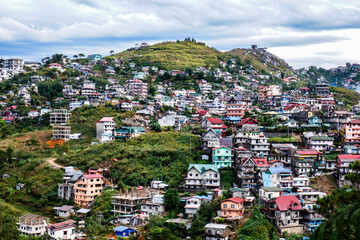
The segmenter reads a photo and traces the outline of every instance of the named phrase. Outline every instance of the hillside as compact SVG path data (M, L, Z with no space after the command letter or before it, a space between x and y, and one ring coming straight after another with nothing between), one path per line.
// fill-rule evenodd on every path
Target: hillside
M330 91L334 93L335 100L336 99L338 99L343 101L345 105L350 106L352 106L358 104L358 99L360 98L360 94L357 92L353 90L343 88L339 87L332 87L331 85L330 90Z
M167 70L175 70L173 69L183 70L188 67L198 67L202 66L219 67L219 60L228 60L229 55L210 47L209 47L202 43L187 41L180 41L178 42L166 42L160 43L134 50L128 50L106 58L121 58L125 61L130 62L134 62L138 65L154 65Z
M239 57L244 63L249 62L255 69L259 70L263 70L267 72L272 72L281 71L285 72L289 75L293 74L292 73L292 70L288 64L285 61L261 48L262 49L255 49L257 50L242 48L238 48L227 52L225 53L233 57Z

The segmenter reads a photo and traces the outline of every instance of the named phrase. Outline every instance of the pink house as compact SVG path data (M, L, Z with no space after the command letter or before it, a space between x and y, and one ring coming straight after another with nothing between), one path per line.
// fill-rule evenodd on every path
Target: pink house
M354 120L345 124L345 142L347 143L351 142L352 143L359 143L360 141L360 120Z
M243 215L244 211L244 199L238 197L234 197L225 200L221 202L221 217L238 217Z

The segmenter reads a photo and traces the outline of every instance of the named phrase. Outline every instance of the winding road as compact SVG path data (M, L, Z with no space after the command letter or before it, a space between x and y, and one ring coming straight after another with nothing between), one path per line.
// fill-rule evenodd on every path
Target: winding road
M57 158L49 158L45 160L52 166L50 167L64 169L65 167L59 164L55 163L55 162Z

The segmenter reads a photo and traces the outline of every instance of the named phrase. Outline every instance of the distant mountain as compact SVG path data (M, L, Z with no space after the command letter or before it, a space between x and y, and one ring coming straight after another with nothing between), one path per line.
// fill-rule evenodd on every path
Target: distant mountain
M284 61L262 48L254 49L248 49L240 48L225 52L207 46L203 43L190 41L177 41L175 42L167 42L159 43L149 46L142 46L137 48L133 48L107 57L108 58L120 58L127 62L134 62L138 66L154 65L167 70L183 70L188 67L192 68L201 66L208 67L220 67L220 60L227 62L231 59L237 58L241 60L236 62L245 65L252 65L255 70L275 73L277 70L291 75L293 71L291 67Z

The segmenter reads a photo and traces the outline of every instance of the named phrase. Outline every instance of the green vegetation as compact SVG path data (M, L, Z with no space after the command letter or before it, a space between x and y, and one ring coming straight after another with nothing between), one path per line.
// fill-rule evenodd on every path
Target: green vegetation
M351 205L341 210L336 214L332 216L324 223L315 230L311 237L312 240L332 240L343 239L354 240L359 239L360 233L360 204L356 203L355 205Z
M287 143L285 142L297 142L297 139L293 137L281 136L279 137L269 137L268 140L269 143L283 142Z
M356 91L343 88L339 87L334 87L330 86L330 91L334 93L335 100L336 99L338 99L343 101L345 105L350 106L352 106L358 104L358 99L360 98L360 94L357 92Z
M237 231L237 235L239 240L248 240L252 239L257 240L269 239L273 239L275 232L276 231L274 226L266 219L265 215L263 215L257 207L255 207L250 217L241 228Z
M72 165L84 170L99 167L105 164L111 165L111 177L119 183L123 183L130 186L144 185L148 184L153 180L163 180L170 185L178 185L182 180L181 175L185 173L189 163L197 163L200 158L201 152L197 150L200 148L200 141L199 137L189 134L183 134L176 132L168 131L170 132L148 133L137 138L131 139L124 143L116 142L91 146L82 151L71 151L67 155L60 158L59 162L65 165Z
M233 187L233 183L237 183L236 178L235 172L233 168L221 168L223 169L219 169L220 175L221 180L220 178L221 185L223 189L228 189L232 187Z
M130 62L134 62L140 65L154 65L167 70L184 70L188 67L198 67L202 66L217 67L219 66L219 60L227 60L229 56L213 48L209 47L202 43L187 41L180 41L176 42L165 42L156 44L136 50L125 51L108 57L109 58L122 58Z
M0 239L7 240L12 240L19 239L19 235L20 233L17 229L16 222L18 221L18 217L23 213L18 209L0 199Z

